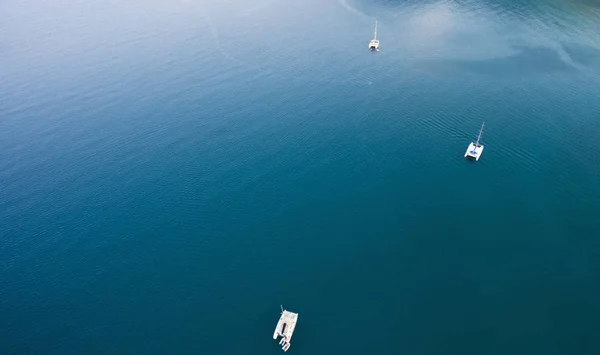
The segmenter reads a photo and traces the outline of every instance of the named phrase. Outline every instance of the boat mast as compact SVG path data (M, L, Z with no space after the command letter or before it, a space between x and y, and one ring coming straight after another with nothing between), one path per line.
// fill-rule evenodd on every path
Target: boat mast
M377 19L376 21L374 35L374 40L376 40L377 32Z
M476 146L477 148L479 145L479 143L483 128L484 128L484 122L483 122L477 139Z
M282 305L280 305L280 307L283 314L284 310L284 309Z

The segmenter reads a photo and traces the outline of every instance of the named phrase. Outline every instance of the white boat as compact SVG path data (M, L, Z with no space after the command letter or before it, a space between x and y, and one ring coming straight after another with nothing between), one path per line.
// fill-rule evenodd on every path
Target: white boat
M291 346L290 342L297 323L298 315L297 313L290 312L285 310L281 306L282 313L274 332L273 337L276 340L279 336L282 339L279 341L279 345L282 345L282 350L287 351Z
M377 40L377 21L376 21L374 34L374 38L370 41L369 45L369 49L372 51L379 51L379 40Z
M481 128L476 142L471 142L464 156L467 158L475 159L477 161L480 157L484 148L484 147L481 143L480 145L480 140L484 126L484 122Z

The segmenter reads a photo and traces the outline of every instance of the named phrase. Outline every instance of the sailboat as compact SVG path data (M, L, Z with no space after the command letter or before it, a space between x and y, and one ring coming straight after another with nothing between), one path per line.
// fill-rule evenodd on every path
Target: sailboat
M278 344L282 346L282 349L285 353L290 348L291 344L290 342L296 326L298 318L298 313L291 312L286 310L281 306L281 316L277 324L273 335L273 339L277 339L278 337L282 337Z
M375 25L374 38L370 41L369 45L369 49L372 51L379 51L379 40L377 40L377 19Z
M464 156L467 158L475 159L477 161L480 157L484 148L484 147L481 143L480 145L480 140L484 126L484 122L483 122L476 142L471 142Z

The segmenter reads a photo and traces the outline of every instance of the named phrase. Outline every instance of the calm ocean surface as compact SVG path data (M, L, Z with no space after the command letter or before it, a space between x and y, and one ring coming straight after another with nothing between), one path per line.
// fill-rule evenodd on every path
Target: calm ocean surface
M272 335L281 305L300 314L289 354L518 355L600 355L600 3L592 0L209 0L53 1L4 0L0 10L0 354L156 354L255 355L282 354ZM465 161L463 153L483 122L485 151L479 162ZM380 53L368 52L375 17L379 22Z

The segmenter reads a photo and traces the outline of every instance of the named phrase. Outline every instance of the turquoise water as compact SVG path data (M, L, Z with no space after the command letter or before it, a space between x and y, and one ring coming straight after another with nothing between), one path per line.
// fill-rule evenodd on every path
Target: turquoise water
M65 1L39 2L8 0L0 4L0 341L1 354L282 354L272 335L281 304L300 315L289 354L499 354L598 354L600 317L600 168L600 43L597 36L600 8L594 1L540 0L383 1L367 0L128 1ZM462 157L484 120L483 157L475 164ZM366 51L375 17L379 22L380 53Z

